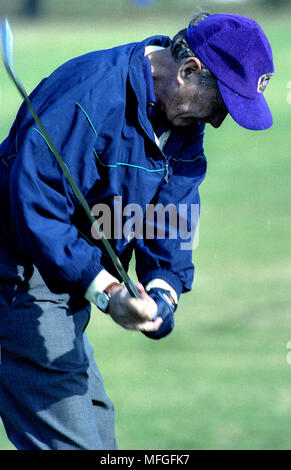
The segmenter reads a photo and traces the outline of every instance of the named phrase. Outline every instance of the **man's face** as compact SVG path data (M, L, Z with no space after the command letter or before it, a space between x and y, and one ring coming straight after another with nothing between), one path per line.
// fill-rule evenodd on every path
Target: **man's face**
M199 74L193 65L194 63L190 61L190 67L186 67L180 70L176 80L172 80L168 85L161 108L166 115L168 120L172 125L180 127L190 126L197 122L201 122L210 123L213 127L218 128L224 120L228 112L224 105L222 98L219 91L218 86L210 87L200 84L200 78Z

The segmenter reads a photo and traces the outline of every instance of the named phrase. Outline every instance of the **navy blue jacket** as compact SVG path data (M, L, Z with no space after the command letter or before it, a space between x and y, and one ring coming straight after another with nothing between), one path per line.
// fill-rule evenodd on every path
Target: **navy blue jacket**
M49 134L91 207L98 203L104 203L113 208L115 196L122 197L122 205L139 204L144 214L148 203L199 204L198 187L205 175L206 165L203 149L203 124L197 123L194 127L177 129L171 134L175 152L163 153L156 144L152 125L147 114L147 92L143 70L145 45L154 44L169 47L170 38L157 36L138 43L129 44L108 50L93 52L69 61L43 80L31 94L31 98ZM1 254L1 269L0 282L15 282L12 275L9 281L9 269L5 269L5 263L16 263L24 266L31 263L37 266L46 283L53 292L71 292L84 294L94 277L104 268L118 277L100 244L91 238L91 227L67 181L25 105L22 105L9 135L0 148ZM180 239L132 239L121 237L110 242L126 268L135 250L137 276L143 284L158 276L172 285L178 295L191 289L194 271L191 250L180 250Z

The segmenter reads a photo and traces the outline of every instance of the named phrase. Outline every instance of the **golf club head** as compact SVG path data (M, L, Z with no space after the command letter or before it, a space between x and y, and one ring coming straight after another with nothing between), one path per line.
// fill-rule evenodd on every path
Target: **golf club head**
M4 64L7 71L9 75L14 82L19 92L26 101L27 95L25 90L23 86L17 77L14 70L14 41L12 32L7 18L3 18L1 21L1 35L2 55Z
M14 44L13 35L7 18L3 18L1 22L1 35L2 53L4 64L7 69L11 72L13 71L13 55Z

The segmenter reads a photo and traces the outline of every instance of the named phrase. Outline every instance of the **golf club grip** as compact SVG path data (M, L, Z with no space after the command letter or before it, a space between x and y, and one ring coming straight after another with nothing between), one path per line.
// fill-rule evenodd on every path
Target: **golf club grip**
M127 281L125 284L127 289L132 297L137 298L141 298L141 295L134 283L133 283L130 278L128 283Z

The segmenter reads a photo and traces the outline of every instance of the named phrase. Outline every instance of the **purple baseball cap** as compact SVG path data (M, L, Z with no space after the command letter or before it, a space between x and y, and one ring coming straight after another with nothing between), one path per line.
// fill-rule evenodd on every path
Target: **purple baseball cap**
M216 77L221 95L230 115L240 125L248 129L257 130L263 130L272 126L273 121L271 112L263 94L270 79L274 72L274 68L271 47L267 38L260 26L253 20L239 15L219 14L213 14L204 19L201 23L193 27L189 24L186 37L191 48L202 62L212 73Z

